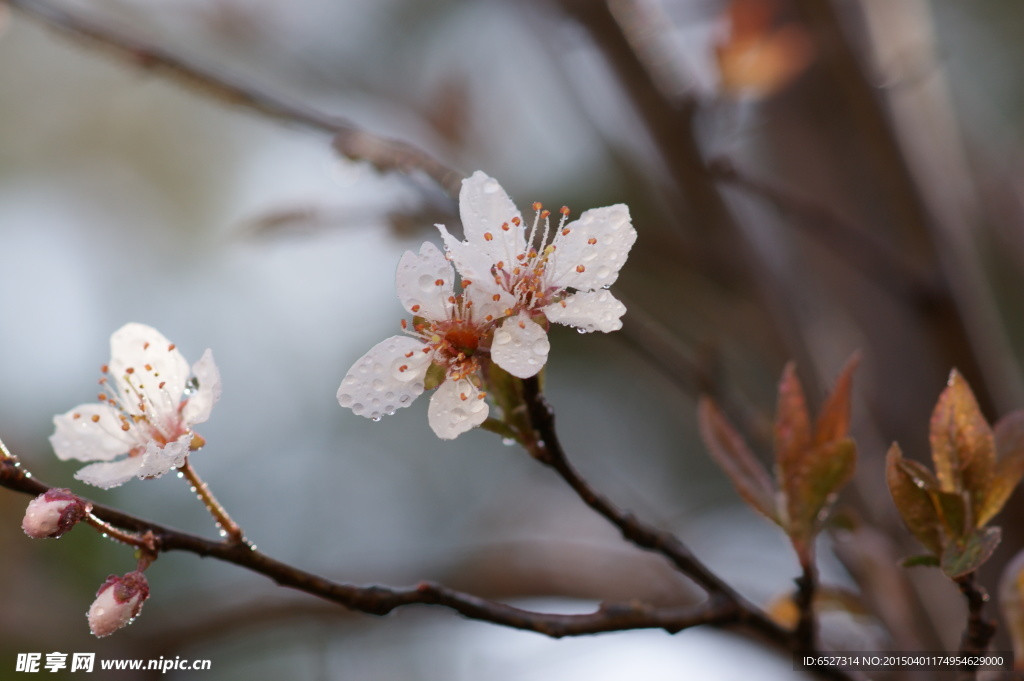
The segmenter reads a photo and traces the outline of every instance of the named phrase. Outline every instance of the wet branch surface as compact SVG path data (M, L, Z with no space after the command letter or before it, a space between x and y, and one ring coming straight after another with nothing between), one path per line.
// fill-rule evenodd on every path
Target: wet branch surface
M968 613L967 625L961 640L959 652L964 656L977 656L982 655L986 652L991 641L996 632L996 623L983 615L984 604L989 600L988 595L984 588L976 583L975 573L971 572L955 580L961 592L967 601ZM977 674L977 666L962 668L958 674L958 681L973 681Z
M332 135L334 151L351 160L368 162L380 171L395 171L404 174L423 173L453 197L458 195L464 174L445 165L431 155L409 143L376 135L349 121L285 99L247 83L240 82L183 57L168 49L143 41L124 31L43 0L0 0L26 15L66 36L105 50L107 54L137 68L165 77L224 104L242 107L276 121L295 125Z
M618 507L594 489L570 463L559 441L554 422L554 412L540 391L539 379L535 377L523 380L523 395L536 438L525 445L534 457L557 472L589 507L604 517L621 531L624 538L637 546L660 554L673 563L680 571L706 590L712 602L721 601L733 609L733 621L738 625L762 636L777 645L792 650L813 651L813 619L808 618L806 625L792 632L777 625L755 606L747 601L696 558L686 545L671 533L657 529L639 520L631 513ZM846 679L852 678L840 669L822 668L814 672L825 678ZM813 597L813 584L808 592Z

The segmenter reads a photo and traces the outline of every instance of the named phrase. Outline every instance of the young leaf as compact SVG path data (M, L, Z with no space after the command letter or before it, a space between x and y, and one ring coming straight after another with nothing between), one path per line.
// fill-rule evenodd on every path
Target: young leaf
M796 375L794 363L790 362L786 365L779 385L777 409L775 424L775 446L776 462L778 470L777 479L783 481L799 471L790 471L799 468L799 459L811 444L811 426L802 385Z
M860 361L860 352L851 356L836 381L832 391L826 400L817 419L813 444L818 445L843 439L847 436L850 421L852 381L852 376Z
M916 466L908 465L916 463L903 459L899 445L894 443L887 454L886 467L886 475L890 493L906 527L927 549L937 556L942 553L942 536L940 528L940 520L929 490L936 490L937 481L930 481L918 475ZM925 472L930 477L930 473L925 468Z
M946 492L959 492L964 489L970 493L975 517L979 517L979 510L994 477L995 451L992 431L981 413L976 400L968 384L954 368L950 375L947 387L940 396L932 415L930 426L930 439L933 459L941 489Z
M1017 411L1006 416L997 423L994 429L994 436L997 458L994 476L977 514L976 526L982 526L1000 511L1024 475L1024 411Z
M827 442L821 446L805 450L788 470L786 477L779 481L785 492L788 522L787 532L802 544L809 544L815 535L820 517L833 496L854 474L856 459L856 447L852 439L845 438L834 442Z
M965 537L974 527L969 520L969 507L964 492L955 493L939 490L932 493L932 497L935 501L947 538L958 541Z
M710 398L702 398L699 407L699 422L701 435L712 456L730 479L740 495L751 506L776 523L780 522L775 505L775 489L770 477L764 466L758 461L743 439L730 424L724 415Z
M968 535L963 542L949 542L941 557L941 568L946 575L954 579L975 571L990 558L1001 539L1001 530L997 527L975 529Z

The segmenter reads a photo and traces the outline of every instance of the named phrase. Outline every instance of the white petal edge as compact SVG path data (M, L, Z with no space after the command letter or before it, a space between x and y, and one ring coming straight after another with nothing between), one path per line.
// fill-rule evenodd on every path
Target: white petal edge
M626 313L626 306L608 291L602 289L597 291L585 291L568 296L563 301L546 306L543 311L550 321L575 327L587 332L594 331L610 332L619 330L622 326L621 317Z
M189 396L188 401L182 410L182 418L187 426L207 422L213 406L219 400L221 393L221 378L211 350L207 349L198 361L192 366L192 374L198 381L198 390L193 394Z
M498 182L481 171L477 171L470 177L463 180L459 198L460 213L466 241L485 252L494 264L501 260L508 263L525 250L525 224L514 203ZM521 223L518 227L514 225L513 218L518 218ZM508 223L508 230L502 230L503 223Z
M428 409L428 422L437 436L442 439L453 439L459 435L478 426L487 418L489 407L479 390L466 378L458 381L445 380L431 398Z
M139 413L133 393L126 381L128 367L133 369L132 381L135 385L164 382L165 386L162 392L176 400L182 395L189 372L188 363L178 349L156 329L140 323L128 323L113 333L110 340L111 356L108 367L117 389L118 398L130 413ZM177 409L177 402L164 404L161 400L160 408ZM149 391L152 398L156 396L156 391Z
M120 413L107 404L98 403L80 405L64 414L55 416L53 420L55 431L49 438L57 458L64 460L75 459L82 461L109 461L127 452L138 443L133 436L137 431L124 432L121 427Z
M337 399L342 407L351 409L356 415L372 418L377 418L409 405L424 391L424 379L433 357L431 349L419 340L406 336L394 336L376 345L353 365L343 380L337 392Z
M550 348L546 331L526 314L521 312L518 316L505 319L495 331L491 348L491 355L494 362L510 374L519 378L528 378L536 375L545 364Z
M593 290L608 286L615 282L632 246L638 237L632 225L628 207L622 203L611 206L587 210L576 220L568 224L556 237L554 243L556 250L548 267L551 271L548 282L552 286L573 288L580 291Z
M140 455L111 462L95 463L84 467L75 473L75 478L91 485L106 489L116 487L134 478L158 477L183 464L188 454L188 448L191 436L187 435L176 441L161 447L153 441L148 444L145 452Z
M447 319L452 306L449 300L454 290L454 272L452 266L434 243L426 242L420 248L419 255L407 250L400 260L396 274L396 288L399 299L407 311L430 320L440 320Z

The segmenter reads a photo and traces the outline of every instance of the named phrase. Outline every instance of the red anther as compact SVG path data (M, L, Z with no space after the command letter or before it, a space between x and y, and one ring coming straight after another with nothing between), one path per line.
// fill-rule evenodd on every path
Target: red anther
M410 351L404 355L406 356L404 357L409 358L413 356L415 351Z
M126 369L126 373L131 374L133 374L135 370L133 367L129 367Z
M570 209L566 206L562 206L560 210L560 213L564 216L568 216L570 212Z
M586 268L581 264L576 267L576 271L579 273L583 273L584 272Z
M168 346L168 351L170 352L174 350L176 347L176 345L172 343Z
M122 423L121 429L126 432L130 430L130 425L127 423Z
M143 349L146 350L149 348L150 344L147 340L145 343L144 341Z
M74 413L73 415L73 419L77 419L81 418L81 414L79 413Z
M434 282L436 286L443 286L444 282L444 280L442 279L438 279Z
M102 393L99 393L97 397L101 402L107 400L107 398L106 394Z
M495 294L492 296L492 300L496 302L500 301L501 297L501 295L499 294Z
M567 236L571 231L571 229L570 228L566 228L561 231L562 236Z
M463 288L465 288L472 285L472 280L468 280L464 279L463 278L462 283Z
M541 203L539 202L534 202L532 207L534 211L541 211L543 207Z
M503 223L501 227L503 231L509 231L510 227L509 228L509 223L505 222L506 223Z
M410 308L413 313L415 313L419 311L421 306L419 304L415 304Z
M401 365L399 368L399 372L405 372L407 369L408 371L408 365Z
M518 217L513 217L511 220L512 223L517 226L517 227L521 225L521 219L517 216Z
M101 373L103 373L105 374L109 372L109 368L108 365L104 364L101 368Z
M588 241L587 243L591 245L595 245L597 243L597 239L595 237L591 237Z
M166 382L163 381L159 383L158 388L158 389L162 389L165 387L166 383Z
M485 241L492 241L494 237L493 238L493 234L489 232L484 232L484 237Z
M548 210L543 210L539 216L543 219L547 219L550 215L550 211Z
M91 416L91 421L95 423L99 421L100 417L98 414L95 414Z
M145 364L147 365L144 365L146 370L148 371L152 371L152 366L149 364Z

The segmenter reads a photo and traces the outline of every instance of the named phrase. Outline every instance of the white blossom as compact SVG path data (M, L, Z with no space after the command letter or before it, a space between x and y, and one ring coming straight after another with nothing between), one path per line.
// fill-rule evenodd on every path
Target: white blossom
M187 362L175 346L156 330L143 324L128 323L111 336L111 358L100 381L104 389L97 403L83 404L54 418L55 432L49 439L58 458L97 462L78 470L75 477L87 483L104 488L115 487L134 477L145 478L159 476L183 464L191 448L203 442L192 430L194 425L205 422L220 394L220 376L209 349L190 370Z
M97 592L97 597L90 607L87 616L91 632L98 637L104 637L131 623L141 610L143 604L149 595L148 581L140 571L132 571L121 577L111 574Z
M400 301L413 318L411 328L404 319L402 325L406 334L389 338L375 346L352 366L340 385L337 396L340 405L358 414L375 420L411 404L425 389L429 367L436 365L444 380L432 396L428 412L429 425L441 439L451 439L484 422L489 410L482 387L480 356L489 340L488 332L503 310L501 302L493 300L493 295L479 296L473 283L463 279L464 291L456 296L453 268L436 246L425 242L417 255L409 250L401 258L396 275L396 287Z
M452 261L463 278L470 279L481 297L487 295L502 307L492 349L492 360L511 374L524 379L536 374L546 362L548 348L545 329L548 321L573 326L582 331L618 331L626 307L606 290L616 279L636 238L627 206L620 204L587 210L578 219L567 223L568 209L562 208L562 219L552 231L548 212L535 203L536 216L529 232L518 210L496 180L479 171L463 182L460 198L460 212L466 239L459 242L443 225L438 225Z

